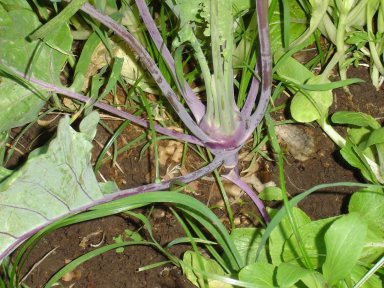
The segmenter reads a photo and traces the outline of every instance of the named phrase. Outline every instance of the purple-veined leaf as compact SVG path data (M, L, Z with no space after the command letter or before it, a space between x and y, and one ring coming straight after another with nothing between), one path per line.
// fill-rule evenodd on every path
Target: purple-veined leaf
M33 151L24 165L19 169L13 172L0 183L0 229L0 255L5 254L12 244L27 233L44 226L81 207L103 197L103 193L92 170L91 159L92 139L95 133L99 117L97 112L93 112L83 120L80 126L80 132L76 132L70 127L68 118L63 118L59 124L56 137L49 144Z

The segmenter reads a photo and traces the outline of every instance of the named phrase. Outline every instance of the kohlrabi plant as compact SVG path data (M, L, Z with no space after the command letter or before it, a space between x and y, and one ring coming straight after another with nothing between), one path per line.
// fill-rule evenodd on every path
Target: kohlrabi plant
M83 103L86 116L81 123L79 133L71 129L69 118L61 119L56 137L47 145L30 154L27 162L17 172L1 168L0 201L0 259L4 258L29 237L47 225L65 216L83 211L102 203L140 193L165 189L176 183L192 181L223 165L225 169L222 176L242 188L253 200L265 221L269 223L269 217L264 206L255 193L239 176L237 164L239 151L250 137L263 118L271 92L272 65L268 27L268 0L256 0L252 6L248 1L214 0L167 0L167 4L179 22L177 38L173 42L174 53L167 46L144 0L136 0L136 7L148 32L172 78L172 82L167 81L157 64L137 38L118 22L119 14L107 16L85 0L73 0L58 14L43 26L28 1L16 1L0 0L0 56L2 76L1 105L3 111L1 124L3 139L6 139L8 129L36 120L37 114L51 96L62 95ZM77 28L84 21L104 38L109 33L121 38L130 49L134 57L152 78L179 118L191 134L185 134L156 125L100 101L97 95L89 97L77 93L79 82L68 88L61 84L59 78L60 72L66 61L75 61L71 52L72 37L68 22L70 18ZM92 106L131 121L146 128L153 127L155 131L181 141L202 146L215 156L212 162L206 166L189 174L167 181L119 191L114 186L97 183L90 161L91 142L95 134L99 117L96 111L90 113ZM253 37L253 64L243 63L251 72L246 99L238 107L233 66L236 45L235 32L242 13L236 14L238 8L255 13L256 21L250 21L258 35ZM204 97L198 97L182 74L183 48L188 48L199 66L205 89ZM113 72L121 71L121 59L115 58ZM37 6L42 18L49 19L49 15ZM21 22L30 29L20 29ZM56 9L58 1L52 1ZM103 5L95 1L98 7ZM3 117L13 119L5 121Z

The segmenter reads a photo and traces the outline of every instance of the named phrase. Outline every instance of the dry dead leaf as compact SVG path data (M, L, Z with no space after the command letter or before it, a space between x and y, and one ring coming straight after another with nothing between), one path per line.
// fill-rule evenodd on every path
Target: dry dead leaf
M158 154L159 152L159 164L164 165L168 162L169 158L172 162L179 163L182 157L183 153L183 144L179 142L171 140L166 142L165 146L163 145L159 145Z
M100 229L96 231L91 233L81 239L79 246L83 249L85 249L93 243L90 243L90 240L96 237L98 237L104 232Z
M75 281L80 280L82 274L80 270L76 270L68 272L62 276L61 280L65 282Z

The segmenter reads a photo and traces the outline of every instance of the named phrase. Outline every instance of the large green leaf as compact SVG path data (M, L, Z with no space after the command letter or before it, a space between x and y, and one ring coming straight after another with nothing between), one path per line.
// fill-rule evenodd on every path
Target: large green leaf
M377 129L381 127L377 120L375 119L370 115L362 112L346 111L338 111L333 114L331 119L333 123L352 125L354 125L360 127L370 127L373 129Z
M384 195L382 190L374 191L367 190L365 191L360 191L353 194L349 203L349 212L358 212L361 216L362 219L368 223L368 227L367 236L361 256L359 260L366 263L371 263L374 261L384 253Z
M293 235L293 231L288 218L287 215L280 223L272 232L269 239L269 251L272 262L275 265L279 265L283 260L283 252L286 241L293 241L288 239ZM294 207L292 210L294 218L298 227L305 225L311 222L310 218L303 211L298 208Z
M231 232L231 237L235 246L239 252L240 256L245 264L250 264L256 262L256 252L259 246L260 240L265 229L247 228L236 228ZM263 249L258 259L258 262L268 262L268 260L265 249Z
M239 280L251 283L255 285L254 287L263 288L268 288L277 287L274 285L275 279L276 268L274 265L267 263L261 263L257 262L259 263L254 263L247 266L242 269L239 274Z
M204 283L208 283L208 287L215 288L229 288L233 287L233 286L214 279L209 279L209 275L206 275L205 281L203 275L198 271L202 271L209 274L220 276L226 276L226 275L223 269L216 261L212 259L208 259L202 256L197 255L197 253L192 251L186 251L183 257L182 268L184 273L191 282L195 285L199 287L205 287Z
M305 249L314 268L320 268L324 262L325 258L325 253L326 249L324 241L324 236L327 230L334 221L335 221L336 217L332 217L330 218L322 219L315 221L313 221L300 227L299 232ZM283 256L284 262L295 264L300 266L305 267L305 263L301 257L301 253L297 242L293 234L291 238L286 241L284 247Z
M63 25L59 27L52 33L43 40L46 42L29 42L26 38L29 34L41 25L35 13L26 7L22 9L18 6L4 5L5 9L0 9L0 54L1 64L14 68L28 75L56 85L60 85L59 75L65 63L70 52L72 42L72 38L68 25ZM0 109L2 112L0 115L0 132L33 121L37 118L38 112L43 106L48 97L47 92L36 93L17 83L5 78L0 78ZM40 88L36 86L37 91Z
M370 223L374 223L378 226L380 230L384 231L384 194L382 190L374 191L366 190L364 191L360 191L353 194L349 203L349 212L358 212L362 218Z
M290 88L291 92L295 94L292 100L290 108L292 116L297 122L311 122L320 119L327 112L333 101L332 91L323 89L320 91L308 90L304 90L305 85L320 85L326 87L331 82L321 75L315 75L307 68L292 57L282 58L283 63L280 62L276 69L277 74L286 81L287 81L293 84ZM275 55L275 61L279 60L279 55Z
M356 265L353 269L350 277L354 285L357 284L368 271L368 269L362 266L358 265ZM367 288L378 288L383 287L384 284L378 275L371 275L367 281L366 281L362 287Z
M367 232L367 224L361 219L361 215L358 213L352 213L343 216L332 224L325 234L326 258L322 268L324 277L328 285L332 286L350 275L359 258L363 248Z
M13 172L0 183L0 232L0 255L6 254L12 245L17 242L27 234L56 220L65 215L70 213L83 206L89 204L103 196L101 189L92 170L91 161L91 153L92 145L91 140L94 135L99 118L97 112L92 112L80 126L80 132L76 132L70 127L68 118L62 119L59 124L56 138L52 140L48 146L35 150L24 165L19 169Z
M286 263L282 263L277 269L277 281L279 285L279 287L291 287L297 282L303 278L305 278L309 276L312 272L312 271L306 269L292 264Z
M296 94L292 100L291 105L291 112L292 116L296 121L305 123L314 121L319 119L327 113L329 107L332 105L333 99L332 91L328 90L329 91L300 91ZM321 76L314 76L308 80L305 84L325 84L330 83L330 81ZM297 73L301 73L298 70Z
M275 52L283 47L284 36L288 36L289 36L289 44L290 44L305 32L307 28L309 23L308 19L300 5L296 0L285 1L285 2L289 11L289 15L290 19L286 19L289 23L289 32L285 35L283 30L284 24L283 9L280 0L277 9L275 9L271 18L269 28L271 37L271 48L273 52ZM313 40L313 37L306 43L310 44Z

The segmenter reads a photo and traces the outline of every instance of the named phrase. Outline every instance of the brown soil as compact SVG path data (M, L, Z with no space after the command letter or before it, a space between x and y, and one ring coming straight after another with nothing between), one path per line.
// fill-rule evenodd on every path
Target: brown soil
M122 253L111 251L94 258L77 268L72 274L66 275L69 281L61 281L62 287L104 287L194 287L182 275L181 270L168 265L138 273L138 268L161 261L167 260L161 254L151 248L143 246L126 247ZM79 224L60 229L50 234L40 241L32 252L21 272L21 276L31 269L33 265L53 249L56 249L32 270L25 283L31 287L42 287L51 276L69 261L93 249L91 245L103 241L103 244L114 243L113 237L123 234L125 229L135 230L141 225L138 221L120 216L113 216ZM298 161L288 154L285 166L285 173L289 195L295 195L317 184L336 182L361 180L356 172L345 164L339 155L335 146L317 126L306 126L305 131L315 138L316 154L306 161ZM351 86L353 97L349 97L341 90L336 91L334 110L349 110L366 112L381 120L384 116L384 91L376 91L371 87L365 67L358 69L350 69L350 76L366 79L367 83ZM101 168L101 175L107 179L115 179L120 188L132 187L149 182L153 175L148 152L140 159L140 146L119 157L117 162L123 172L108 163ZM333 188L314 193L299 204L314 220L344 213L349 196L354 190L350 188ZM150 216L155 237L162 245L183 235L183 231L166 207L156 207ZM277 168L274 163L265 162L260 165L259 177L265 182L271 180L278 182ZM198 188L198 199L206 203L214 203L211 192L215 190L213 183L206 182ZM128 141L143 132L135 128L123 133L124 141ZM107 141L107 134L101 130L95 139L102 145ZM179 247L170 252L179 257L187 247ZM16 157L8 165L13 166L21 161ZM41 131L30 130L32 135L39 135ZM147 234L143 228L142 235L148 239ZM26 138L25 143L30 143L34 136L30 139ZM188 161L194 164L198 167L198 161ZM95 150L100 150L99 145L95 144ZM140 210L148 214L150 210ZM197 168L188 165L188 169ZM240 211L235 207L235 214ZM250 201L244 196L245 202ZM273 115L278 118L283 115ZM116 128L116 124L110 124ZM39 140L36 145L41 144Z

